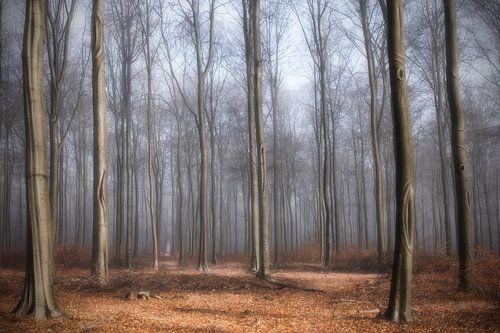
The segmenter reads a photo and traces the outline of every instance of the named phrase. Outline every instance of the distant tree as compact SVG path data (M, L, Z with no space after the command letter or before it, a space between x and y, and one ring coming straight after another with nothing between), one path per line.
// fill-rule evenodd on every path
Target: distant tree
M444 6L445 25L446 45L446 72L447 90L451 123L451 140L453 159L453 168L455 180L456 216L459 262L459 288L467 291L470 287L470 270L471 248L470 244L471 238L472 214L468 175L468 165L465 138L464 116L460 94L459 81L458 51L457 38L456 15L456 7L455 0L444 0Z
M61 315L57 305L54 293L54 268L52 228L53 224L50 211L48 181L49 177L48 162L48 148L46 124L47 118L44 101L43 74L43 51L45 28L45 16L46 4L44 0L26 1L24 37L22 56L23 61L24 93L25 132L26 144L26 190L28 229L27 246L27 260L23 295L13 312L18 315L33 314L37 318L56 317Z
M318 149L318 164L321 165L319 172L320 220L321 230L320 234L321 240L321 261L324 266L331 265L331 230L333 222L333 216L330 193L332 192L330 188L331 180L331 163L329 142L330 132L328 109L328 50L330 36L333 29L332 10L332 5L330 0L306 0L306 10L309 23L310 34L308 34L301 22L301 27L303 31L308 49L314 62L315 78L315 83L316 87L319 91L319 110ZM301 14L296 11L299 21Z
M94 180L93 203L93 234L92 255L91 274L98 282L103 283L107 282L108 278L108 237L107 176L107 160L108 156L107 133L107 117L105 83L104 54L104 0L93 0L92 15L92 38L91 42L92 56L92 78L93 100L94 128Z
M153 99L153 77L152 75L153 65L157 55L157 50L152 43L152 37L158 26L159 22L158 17L154 15L155 12L154 7L162 5L154 0L144 0L139 10L140 25L142 36L142 49L144 56L146 66L147 82L147 124L148 168L149 190L149 213L151 221L153 256L153 269L157 270L159 265L158 260L158 250L159 252L158 237L159 222L158 219L158 204L157 181L159 168L157 147L156 140L156 129Z
M404 322L411 320L411 310L410 306L414 239L414 217L414 170L412 132L406 80L404 40L403 5L403 0L387 1L388 54L390 73L392 108L394 132L394 150L396 173L396 234L391 284L388 307L386 311L386 317L393 321Z
M279 113L282 108L279 102L279 95L283 80L282 60L285 47L285 35L288 29L289 19L289 9L285 2L280 0L266 1L263 11L263 37L262 48L264 59L263 73L269 87L271 100L270 106L272 118L272 186L274 237L273 266L278 264L282 244L284 243L280 236L285 229L284 218L281 213L280 206L284 199L283 194L280 190L280 182L282 182L282 148L278 143L278 138L280 135L280 130L278 120Z
M377 234L377 244L378 254L381 258L387 252L387 218L385 201L386 197L384 183L383 169L379 135L381 110L380 112L377 107L377 86L376 66L373 48L373 39L370 24L369 9L367 5L368 0L359 0L359 12L363 34L365 50L367 61L369 85L370 89L370 121L374 163L375 185L375 202L376 212Z
M73 20L76 4L76 0L47 0L46 19L47 50L50 73L50 102L49 119L50 173L50 188L49 186L50 197L51 215L54 221L53 230L55 236L59 219L59 210L58 205L59 201L60 179L60 153L62 145L64 141L64 136L60 136L60 120L62 96L62 92L68 61L71 30L71 25Z

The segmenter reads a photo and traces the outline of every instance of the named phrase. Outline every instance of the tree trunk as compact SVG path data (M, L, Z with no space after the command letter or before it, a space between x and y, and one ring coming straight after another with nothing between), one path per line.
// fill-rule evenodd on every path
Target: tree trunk
M403 4L402 0L387 1L388 19L388 53L390 72L392 106L394 133L394 151L396 171L396 234L393 267L388 307L386 311L386 317L392 321L405 322L411 320L411 307L410 309L414 236L414 170L412 132L408 101L408 94L406 80L404 43Z
M153 254L153 270L158 270L159 265L158 258L158 227L159 223L158 216L158 195L157 191L156 180L158 173L158 165L156 165L154 157L156 153L154 150L155 144L155 121L153 111L152 72L153 60L151 52L150 40L154 28L150 25L152 24L150 15L153 9L150 1L145 1L144 6L145 15L142 26L143 30L144 44L143 49L145 57L147 78L147 134L148 156L149 199L149 211L151 222Z
M181 132L179 116L176 114L177 131L176 154L176 179L178 191L178 202L177 210L178 228L179 236L178 234L179 258L179 263L182 264L184 263L184 251L183 230L184 226L183 225L183 191L182 178L181 159L180 148Z
M105 82L104 53L104 0L93 0L92 15L92 62L93 66L92 77L93 99L94 127L94 170L93 213L93 232L92 255L91 274L94 279L100 283L106 283L108 279L108 223L107 200L107 119Z
M53 247L53 224L50 211L48 181L49 173L47 167L47 152L46 113L44 101L43 82L43 44L45 29L45 13L46 5L44 0L26 1L24 40L22 56L23 62L25 126L26 146L26 189L28 230L27 245L27 261L23 295L13 312L18 315L33 314L37 318L56 317L61 315L56 304L54 292L54 263L52 245Z
M380 150L379 135L379 115L377 109L377 81L375 63L372 46L372 41L367 13L367 0L360 0L360 14L364 39L365 49L367 59L370 94L370 119L373 155L375 173L374 181L377 233L377 247L379 259L387 253L387 236L386 238L387 229L384 183L383 174L382 159Z
M260 0L256 0L251 3L250 8L253 31L253 50L254 60L253 64L254 88L254 100L256 139L258 191L259 213L259 255L260 255L258 275L263 278L268 278L270 274L269 265L270 267L269 248L269 235L268 212L269 208L267 179L266 168L266 156L264 130L263 107L262 67L261 37L260 16Z
M470 265L471 249L470 245L472 216L469 185L468 178L468 165L465 140L464 115L461 102L459 86L458 50L456 29L456 11L455 0L444 0L445 25L446 45L446 66L447 88L451 125L451 140L453 159L453 167L455 180L456 214L457 231L459 262L459 288L467 291L470 287L470 273L471 269Z
M248 14L249 0L242 0L243 10L243 26L245 45L246 73L247 85L247 104L248 128L249 142L248 140L249 152L250 184L250 203L251 235L251 250L250 271L258 272L259 267L260 253L259 246L259 224L258 220L259 216L258 187L258 183L256 159L256 155L255 110L254 84L253 69L253 34L254 28L252 24L253 20Z

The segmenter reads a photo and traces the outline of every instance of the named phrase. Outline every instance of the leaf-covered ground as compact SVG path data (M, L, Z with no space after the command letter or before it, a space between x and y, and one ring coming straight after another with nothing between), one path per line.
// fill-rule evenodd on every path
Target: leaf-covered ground
M289 287L268 283L249 274L243 264L237 263L216 265L207 273L196 272L192 265L179 267L172 261L163 261L161 269L156 273L146 269L131 271L112 269L110 284L101 288L88 279L89 271L79 268L58 268L56 284L59 303L65 314L62 318L39 321L29 317L18 317L8 314L16 304L22 288L24 271L17 269L0 269L0 332L244 332L444 332L494 332L500 330L500 289L498 259L490 258L486 264L476 263L475 276L475 289L467 294L457 293L454 265L419 264L413 286L413 322L403 325L384 320L378 315L386 307L390 276L385 274L333 270L325 271L320 266L311 264L289 264L273 271L273 276ZM144 300L123 298L129 292L147 291L158 293L160 297Z

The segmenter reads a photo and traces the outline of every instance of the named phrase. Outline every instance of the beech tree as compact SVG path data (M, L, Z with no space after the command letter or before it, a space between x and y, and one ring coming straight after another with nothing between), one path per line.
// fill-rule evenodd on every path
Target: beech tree
M396 172L396 233L389 303L385 316L393 321L404 322L411 320L411 291L414 237L414 170L412 132L407 90L405 58L403 12L403 0L387 1L388 53L390 76L394 139L394 152Z
M259 211L258 188L257 166L256 157L257 154L256 149L255 117L254 78L253 74L254 69L253 60L253 19L250 15L251 10L250 5L251 0L242 0L242 25L244 37L246 76L247 108L248 144L250 178L249 176L250 198L251 241L251 247L250 270L257 272L260 266L259 231Z
M107 118L105 84L104 55L104 0L93 0L92 15L92 33L91 37L92 61L92 78L93 100L94 126L94 180L93 203L93 233L92 256L91 274L98 282L103 283L107 282L108 276L108 226L107 197L107 160L108 156L107 137Z
M43 51L45 28L45 15L46 5L45 0L26 1L24 36L22 56L23 62L24 98L25 131L26 145L26 190L28 230L27 245L27 259L23 294L17 306L13 311L17 315L32 314L37 318L56 317L62 315L57 306L54 291L54 278L53 239L52 234L53 222L50 210L48 180L49 179L47 130L45 125L47 121L43 83Z
M468 165L465 139L464 116L460 95L459 82L458 49L456 19L456 7L455 0L443 0L444 4L445 27L446 43L446 78L450 117L451 119L451 140L453 159L453 170L455 179L456 217L459 261L459 289L466 290L470 289L471 253L471 249L470 245L471 235L472 216L468 174Z
M255 0L250 5L250 14L252 22L253 34L253 41L252 45L253 55L253 69L254 99L255 121L256 139L258 191L259 213L259 265L258 275L263 278L267 279L270 275L269 238L269 232L268 213L269 207L268 196L266 155L264 131L263 106L262 67L261 35L260 16L260 0Z

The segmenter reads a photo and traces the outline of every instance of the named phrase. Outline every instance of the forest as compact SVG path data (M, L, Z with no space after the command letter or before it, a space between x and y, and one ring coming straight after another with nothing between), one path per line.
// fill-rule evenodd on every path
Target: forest
M500 2L496 0L237 0L0 0L0 332L410 332L463 331L498 332L500 325Z

